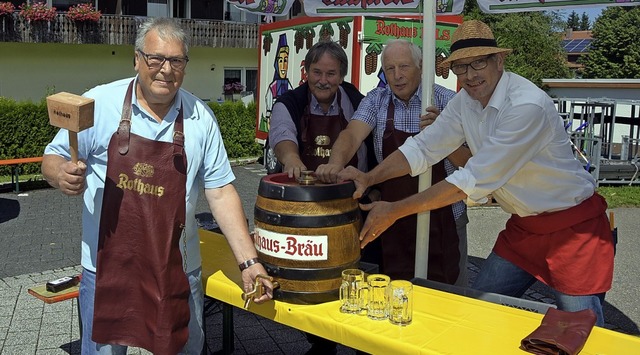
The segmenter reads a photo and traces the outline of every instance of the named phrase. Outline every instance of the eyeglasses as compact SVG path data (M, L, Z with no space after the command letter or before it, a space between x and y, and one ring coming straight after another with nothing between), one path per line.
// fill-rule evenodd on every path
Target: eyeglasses
M488 56L471 62L467 64L461 64L451 65L451 69L455 75L461 75L467 73L469 66L475 70L482 70L488 66L488 61L493 55Z
M169 61L170 65L174 70L178 70L180 71L184 70L189 60L188 56L182 57L166 57L159 55L147 54L140 50L138 51L144 59L149 69L158 69L162 67L166 61Z

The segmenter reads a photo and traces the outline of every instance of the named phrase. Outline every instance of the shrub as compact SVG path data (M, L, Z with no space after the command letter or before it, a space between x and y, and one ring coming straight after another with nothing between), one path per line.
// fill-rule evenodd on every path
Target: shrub
M228 156L231 158L239 158L261 156L262 148L255 140L255 127L256 107L255 102L246 106L241 102L226 101L220 104L216 103L209 103L217 119Z
M29 102L17 102L12 99L0 97L0 159L6 159L42 156L45 147L53 138L59 129L49 124L47 107L45 99L37 103ZM256 157L261 155L262 147L255 140L255 127L256 107L255 102L246 106L241 102L234 102L228 101L221 104L215 103L209 103L217 119L229 158L235 158ZM39 173L41 164L26 164L21 167L24 174ZM11 172L10 167L0 167L0 176L9 176Z
M42 156L46 144L51 140L59 129L49 124L47 108L44 100L36 103L30 102L17 102L14 100L0 97L0 159L24 158ZM31 174L40 172L40 164L26 164L21 167L24 174ZM0 175L10 175L11 171L11 167L2 167L0 170Z

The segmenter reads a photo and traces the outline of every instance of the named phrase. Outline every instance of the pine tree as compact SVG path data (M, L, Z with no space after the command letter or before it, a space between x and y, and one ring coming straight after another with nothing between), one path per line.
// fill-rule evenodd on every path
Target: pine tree
M578 14L574 11L572 11L568 17L567 20L567 27L568 29L579 30L580 27L579 18Z
M589 17L587 13L583 12L581 17L580 19L579 30L586 31L586 30L590 30L591 27Z

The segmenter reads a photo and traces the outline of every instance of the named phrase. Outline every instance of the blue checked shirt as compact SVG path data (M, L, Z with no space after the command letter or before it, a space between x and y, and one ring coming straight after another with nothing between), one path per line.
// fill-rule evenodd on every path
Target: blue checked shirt
M374 146L376 157L379 163L383 160L382 153L382 141L386 125L387 113L390 101L392 98L395 106L394 117L394 128L409 133L418 133L420 130L419 123L422 110L421 104L422 86L420 85L418 89L410 99L408 105L394 95L388 85L386 87L372 89L361 102L352 119L361 121L369 125L372 129L374 140ZM434 83L434 102L436 107L442 112L448 101L454 97L456 92ZM461 201L452 205L454 217L456 220L464 213L466 205ZM445 158L445 169L448 175L450 175L457 169Z

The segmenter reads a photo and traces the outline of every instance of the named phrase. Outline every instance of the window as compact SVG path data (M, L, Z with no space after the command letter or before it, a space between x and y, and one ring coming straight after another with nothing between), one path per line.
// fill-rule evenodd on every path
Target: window
M256 69L247 69L245 70L246 78L246 86L245 90L248 91L252 91L255 97L257 90L257 84L258 70Z
M224 68L224 80L223 85L233 84L235 82L240 82L243 86L243 91L248 92L252 92L255 98L257 87L257 80L258 70L255 68Z

